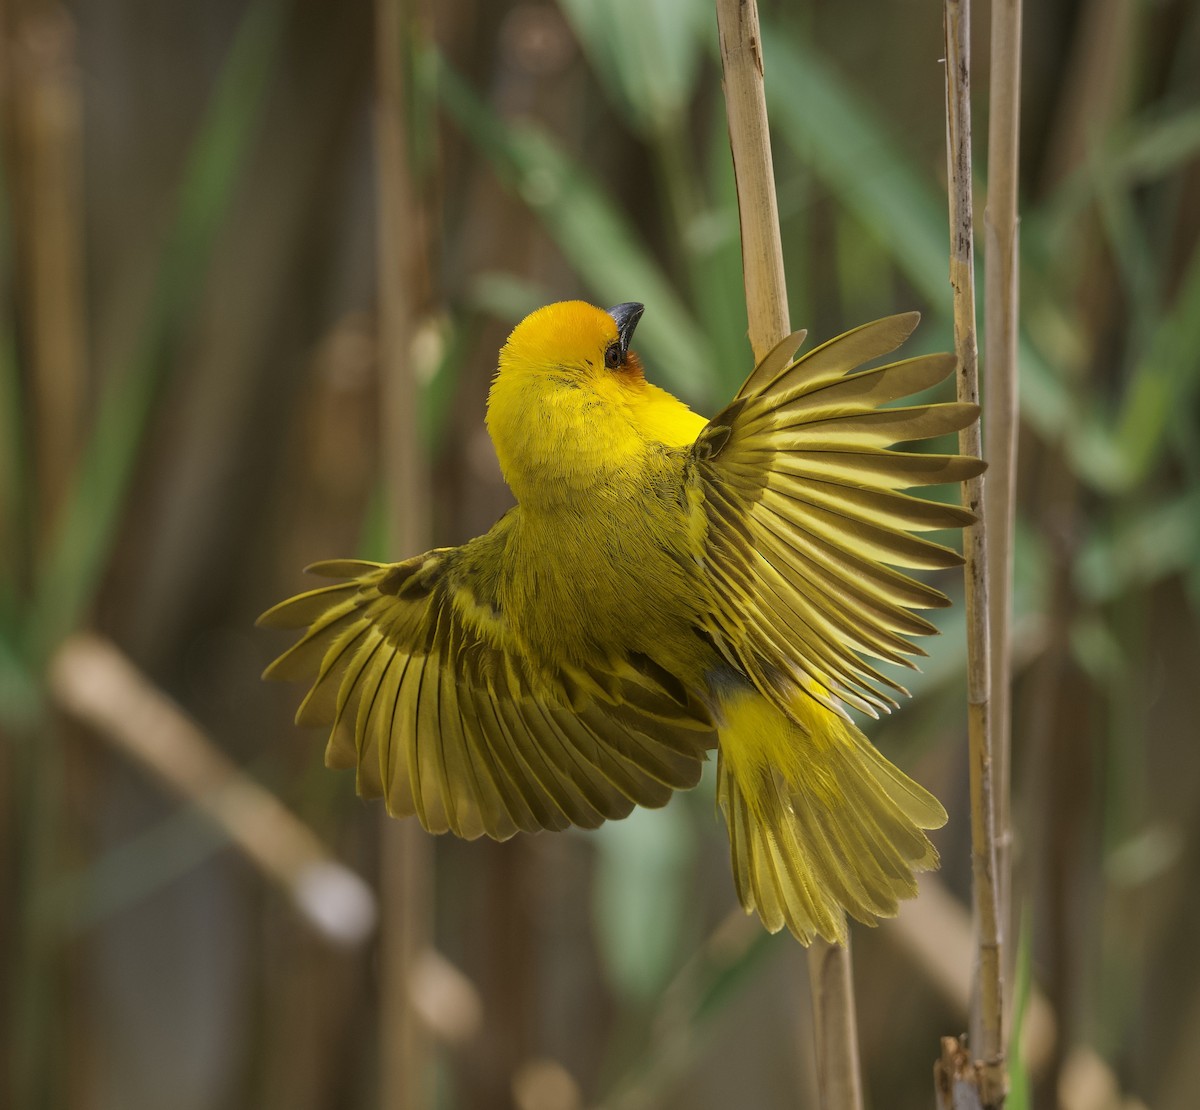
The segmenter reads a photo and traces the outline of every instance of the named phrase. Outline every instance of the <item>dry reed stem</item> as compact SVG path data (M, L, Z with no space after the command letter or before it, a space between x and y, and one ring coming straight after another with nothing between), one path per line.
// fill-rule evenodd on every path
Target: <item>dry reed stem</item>
M968 721L974 914L977 940L978 990L972 1015L973 1066L981 1104L987 1110L1004 1105L1005 1093L1003 974L995 842L995 807L990 725L990 656L987 552L983 478L978 477L964 483L964 501L979 519L964 536L967 635L968 639ZM977 403L979 398L974 280L970 88L970 0L945 0L947 142L950 225L950 280L953 291L958 394L961 401ZM981 455L981 431L977 421L958 435L962 453Z
M971 1000L974 938L970 913L935 875L921 875L919 897L903 903L897 920L884 931L884 936L898 942L956 1014L967 1015ZM1055 1065L1057 1057L1058 1023L1053 1006L1039 987L1032 984L1020 1033L1021 1051L1031 1077L1040 1078ZM1084 1081L1059 1085L1059 1110L1099 1110L1096 1102L1088 1101L1087 1092L1098 1087L1119 1090L1119 1082L1107 1063L1091 1048L1080 1045L1069 1053Z
M548 1058L537 1058L527 1062L518 1068L512 1079L512 1096L516 1110L582 1110L584 1103L581 1091L574 1077L558 1061Z
M982 1102L976 1069L966 1045L966 1038L943 1037L941 1041L941 1055L935 1063L933 1071L934 1077L936 1110L986 1110Z
M988 194L984 213L985 437L989 467L986 511L990 596L992 735L991 743L994 762L997 869L1001 928L1012 928L1010 783L1011 779L1012 664L1011 628L1018 416L1019 227L1017 202L1018 192L1022 0L992 0L988 149Z
M717 14L730 140L736 180L750 340L756 361L791 332L765 97L761 39L756 0L717 0ZM829 1110L860 1110L862 1097L850 949L816 939L807 950L814 1011L818 1086L822 1106Z
M110 642L94 634L82 633L69 637L52 657L48 670L49 690L59 706L155 775L213 821L254 865L286 891L303 917L327 938L341 945L358 945L373 932L376 919L375 897L362 879L336 860L307 825L290 812L274 795L237 768L175 704L155 686Z
M966 1016L970 1010L974 959L974 940L970 911L946 887L936 875L921 875L919 897L902 904L898 919L885 930L884 935L898 944L957 1015ZM1053 1008L1042 992L1035 985L1031 990L1022 1027L1022 1051L1031 1075L1042 1075L1052 1065L1059 1026Z
M390 549L405 552L424 550L427 526L427 488L420 430L416 421L418 391L411 357L422 278L428 267L419 197L409 165L406 82L402 59L414 24L416 0L376 0L376 114L378 234L377 240L379 343L384 499ZM414 821L397 822L382 814L381 891L382 896L380 1105L391 1110L417 1110L434 1105L428 1032L413 1004L413 984L433 941L433 849L428 837Z
M970 1006L974 941L970 913L935 875L921 875L919 897L903 903L897 920L884 931L884 936L899 944L956 1014L967 1015ZM1097 1110L1111 1104L1096 1100L1092 1093L1098 1090L1120 1092L1120 1083L1107 1062L1092 1048L1081 1044L1070 1050L1071 1072L1063 1073L1058 1084L1059 1110ZM1021 1028L1021 1051L1030 1075L1035 1080L1046 1074L1057 1062L1058 1023L1053 1006L1042 991L1033 984Z
M0 3L0 106L4 127L5 230L9 238L4 336L18 365L4 369L12 411L0 415L14 421L15 443L4 444L1 466L13 468L0 478L0 562L11 602L30 585L71 482L80 440L86 385L86 314L82 184L82 110L74 22L58 4ZM85 788L86 765L73 758L58 729L43 720L35 736L14 720L14 733L32 742L13 745L0 765L0 776L10 772L17 781L0 792L0 824L16 833L20 853L11 911L0 914L0 933L12 936L18 954L7 968L13 1050L0 1052L0 1088L10 1092L16 1106L70 1099L86 1078L77 1068L69 1080L54 1073L56 1056L86 1057L89 1040L57 986L77 987L79 980L71 948L38 918L32 899L19 897L52 882L61 854L70 852L78 832L64 803L69 788Z
M599 1110L630 1110L656 1104L670 1084L684 1072L690 1060L704 1047L696 1019L705 979L742 961L760 933L760 926L735 907L715 927L698 951L679 971L663 993L649 1027L656 1031L644 1052L649 1064L634 1087L602 1103ZM882 937L896 945L924 976L954 1014L965 1019L971 1004L974 940L970 910L953 895L938 876L926 873L919 877L920 896L902 903L898 917L881 930ZM1022 1052L1032 1078L1039 1078L1054 1064L1058 1025L1052 1005L1036 984L1031 989L1021 1031ZM1119 1084L1109 1065L1091 1048L1081 1045L1071 1050L1071 1082L1059 1083L1060 1110L1099 1110L1089 1093L1097 1089L1119 1090Z
M86 328L82 202L82 108L75 58L74 25L64 9L54 7L15 13L14 39L8 51L12 64L8 88L9 169L19 298L31 381L38 504L38 540L46 542L69 484L80 441L86 391Z
M1098 137L1107 133L1119 117L1127 100L1135 64L1130 45L1139 39L1139 19L1145 11L1133 0L1091 0L1078 6L1071 41L1061 63L1063 77L1059 93L1049 114L1050 129L1042 167L1042 186L1056 188L1082 166L1089 163ZM993 8L993 31L995 35L998 12ZM1007 10L1014 0L1007 0L997 7ZM1019 32L1012 44L1019 50Z
M730 140L737 189L744 277L751 347L757 360L791 332L764 87L762 51L756 0L717 0L717 14Z
M316 835L269 791L236 767L171 699L166 696L110 642L91 633L79 633L67 639L52 658L47 672L50 692L58 706L111 743L207 816L266 877L281 886L310 925L329 941L344 947L358 946L373 933L377 918L376 898L366 883L333 856ZM482 1004L476 987L443 956L427 948L418 956L409 985L412 1007L424 1027L446 1044L461 1043L476 1035L482 1022Z

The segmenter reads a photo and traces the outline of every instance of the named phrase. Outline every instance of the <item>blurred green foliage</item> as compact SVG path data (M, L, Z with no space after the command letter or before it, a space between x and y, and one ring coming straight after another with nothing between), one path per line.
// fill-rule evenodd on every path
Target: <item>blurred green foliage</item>
M88 262L94 331L128 338L114 362L91 368L78 465L48 540L42 539L30 324L14 284L37 227L12 223L12 184L24 170L6 147L2 257L9 305L0 319L0 838L8 1047L0 1072L20 1105L73 1106L82 1098L46 1070L62 1039L83 1052L108 1034L127 1046L172 1013L113 935L168 930L171 969L195 960L197 975L235 984L161 1050L171 1060L236 1010L241 1042L201 1053L210 1077L187 1106L368 1106L370 1091L343 1078L373 1066L371 963L319 953L249 881L218 887L208 910L260 960L197 949L204 926L161 909L216 848L211 831L73 740L42 697L41 667L65 634L87 623L133 643L124 616L142 581L172 490L157 488L193 415L179 392L212 372L196 333L224 327L219 294L260 241L226 242L270 127L302 133L311 121L291 107L300 89L322 79L302 45L313 2L220 3L190 16L209 36L133 27L130 4L75 5L84 120L100 131L127 110L131 149L151 149L163 131L189 136L156 183L172 216L152 235L145 298L124 255ZM1193 684L1200 669L1200 166L1200 15L1178 0L1143 12L1116 54L1125 98L1071 134L1072 67L1032 72L1023 197L1022 469L1017 510L1017 806L1028 935L1021 944L1017 997L1041 980L1061 1018L1060 1037L1098 1044L1131 1089L1168 1110L1200 1081L1185 1049L1198 1028L1200 987L1186 923L1198 910L1186 878L1200 862ZM409 46L412 153L439 217L428 379L418 404L436 471L436 534L456 541L502 507L504 494L477 450L483 391L506 327L539 302L570 295L648 304L638 337L653 377L707 411L733 392L748 369L735 190L728 162L713 15L703 0L563 0L560 6L497 4L473 18L453 2ZM558 1054L605 1105L732 1105L703 1049L723 1037L747 1106L780 1105L794 1074L769 1068L794 1042L797 954L779 939L712 948L713 933L733 903L709 781L665 810L567 840L561 859L525 844L438 852L465 870L442 875L440 941L474 976L511 1030L486 1052L462 1051L444 1085L446 1105L502 1105L512 1064L523 1054ZM294 218L295 273L280 292L296 347L282 355L270 320L247 341L260 383L258 409L229 415L230 436L191 464L226 478L223 496L250 506L189 537L212 573L148 620L171 649L139 660L228 746L364 870L374 867L374 834L346 786L310 773L317 749L290 735L285 702L246 689L266 653L245 631L255 612L295 583L286 567L360 545L374 478L372 368L319 355L348 312L370 309L373 284L366 88L346 86L351 104L299 212L336 211L326 227ZM826 333L899 308L923 308L922 348L950 343L937 24L905 9L819 5L800 13L764 2L764 55L794 321ZM879 1105L921 1105L937 1035L959 1020L926 988L907 1019L913 972L882 939L864 939L861 998L867 1079ZM947 795L954 821L943 843L947 882L965 894L961 737L962 634L956 609L911 688L921 697L875 733ZM1094 5L1052 5L1028 12L1030 67L1046 67L1043 43L1080 50ZM171 70L205 106L197 125L175 104L158 117L118 76L170 82ZM1014 1057L1014 1106L1047 1105L1049 1080ZM120 210L85 174L81 189L90 246L103 212ZM302 1096L286 1083L298 1052L275 1033L291 1021L307 1040ZM140 1106L115 1069L96 1065L109 1105ZM584 910L568 938L545 923L567 916L565 891L581 895ZM352 69L369 69L372 44L363 36ZM301 973L271 965L276 949L293 954ZM484 860L521 880L501 890ZM562 894L532 925L525 907ZM104 151L90 150L84 169L103 170ZM323 1009L353 1029L335 1036Z

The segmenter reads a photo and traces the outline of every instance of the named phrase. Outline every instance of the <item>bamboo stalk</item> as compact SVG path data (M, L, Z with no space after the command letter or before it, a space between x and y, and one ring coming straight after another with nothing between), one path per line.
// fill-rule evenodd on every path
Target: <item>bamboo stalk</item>
M1012 928L1010 811L1012 691L1011 625L1018 416L1018 380L1017 347L1019 304L1019 236L1017 198L1018 187L1022 0L992 0L988 143L988 194L984 212L985 434L989 463L989 487L986 507L990 589L992 731L992 749L995 763L998 909L1002 928Z
M411 354L429 267L422 210L409 159L407 86L403 63L417 17L418 0L376 0L376 114L378 233L377 241L379 341L384 500L389 548L406 553L426 548L427 488L420 430L416 422L418 389ZM433 936L433 855L431 841L414 821L396 822L384 814L382 818L381 887L382 896L380 1105L388 1110L420 1110L433 1105L430 1038L414 1003L414 985Z
M990 717L990 658L987 539L983 479L979 476L964 483L964 502L979 518L964 535L968 667L968 719L974 916L977 936L978 986L971 1022L972 1073L980 1104L987 1110L1002 1106L1005 1098L1003 974L995 841L994 773ZM950 231L950 280L953 292L958 395L961 400L978 404L979 394L974 275L970 87L970 0L945 0L947 141ZM969 455L981 455L981 429L976 422L959 434L959 450ZM961 1051L950 1052L944 1047L941 1069L961 1066ZM969 1104L960 1102L960 1085L954 1084L954 1106Z
M791 332L765 96L761 38L756 0L717 0L717 16L731 147L737 190L750 342L756 361ZM850 949L817 940L807 949L816 1035L817 1078L821 1104L827 1110L860 1110L862 1097Z

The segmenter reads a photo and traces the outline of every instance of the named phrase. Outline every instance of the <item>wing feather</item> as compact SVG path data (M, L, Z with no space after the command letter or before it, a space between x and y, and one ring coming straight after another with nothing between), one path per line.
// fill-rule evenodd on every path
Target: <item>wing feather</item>
M375 764L379 763L378 724L378 712L385 703L382 694L395 660L395 648L388 645L382 638L376 652L380 663L368 672L357 708L354 732L356 750L363 751L365 760Z
M377 715L374 735L364 748L355 744L350 754L361 753L358 760L360 793L367 794L362 788L364 781L376 788L368 796L383 796L389 813L398 816L411 816L414 811L407 761L395 743L402 685L411 659L395 646L388 662Z
M808 382L818 380L827 373L844 374L846 370L859 366L894 351L909 337L919 320L919 313L911 312L885 318L862 325L830 340L790 363L766 380L756 371L749 376L738 397L780 393ZM779 351L786 343L774 349ZM797 343L790 348L796 350Z
M838 337L791 362L783 361L781 345L751 374L733 402L707 425L691 450L691 491L705 541L704 564L712 594L712 639L784 712L796 686L836 710L842 701L870 713L893 708L903 688L872 665L869 658L912 667L912 658L925 654L910 639L936 631L931 623L912 611L950 604L942 592L903 573L908 569L942 570L962 563L956 550L914 533L960 528L975 520L967 509L905 492L915 487L960 481L982 472L981 461L963 456L893 449L897 445L956 432L978 418L977 406L956 402L892 404L936 386L956 369L953 355L918 356L854 373L859 366L894 351L910 334L919 316L910 313L873 322ZM764 844L753 852L760 895L772 898L766 872L774 857ZM846 846L827 845L834 854Z
M809 379L782 398L775 411L782 424L795 410L801 417L808 410L825 409L831 412L846 408L871 409L930 389L946 378L955 369L956 357L947 353L927 356L920 356L846 376L843 370Z
M267 611L261 623L305 630L299 641L267 669L266 677L308 680L311 684L296 719L332 726L326 756L330 766L357 766L360 793L384 796L391 814L415 814L429 831L504 839L519 831L597 826L607 819L625 816L635 804L663 806L673 790L694 785L715 735L708 714L676 679L646 658L632 659L602 672L556 670L539 665L527 653L487 585L473 577L459 549L440 549L396 565L337 559L309 568L323 576L353 575L352 580L306 592Z

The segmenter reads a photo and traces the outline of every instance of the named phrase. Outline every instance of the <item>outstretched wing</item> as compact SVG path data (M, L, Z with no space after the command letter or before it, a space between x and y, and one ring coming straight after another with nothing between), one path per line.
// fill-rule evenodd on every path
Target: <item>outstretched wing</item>
M714 596L713 636L724 653L785 709L797 686L835 710L842 701L874 715L897 705L893 695L908 693L870 663L866 657L913 666L909 656L925 654L909 637L934 632L934 626L911 610L950 604L943 594L894 568L945 568L962 563L956 551L912 533L964 526L975 518L964 509L900 492L910 487L962 481L983 471L982 461L964 456L888 450L892 445L960 430L978 417L977 406L954 402L885 408L889 403L931 387L953 373L954 355L923 356L856 373L856 367L897 349L920 319L912 312L861 326L792 361L798 337L784 341L755 369L733 402L708 424L691 451L705 542L705 566Z
M310 572L349 580L301 594L269 610L259 620L266 626L308 629L302 639L268 668L265 676L313 683L297 714L297 723L331 726L325 761L332 767L357 767L359 793L384 797L391 814L416 815L428 831L506 839L517 831L597 826L607 819L626 816L635 805L662 806L674 789L696 785L707 750L716 742L707 714L678 684L659 681L651 661L630 660L603 674L564 670L551 674L533 664L522 651L486 583L474 580L458 549L440 549L395 565L341 560L314 565Z

